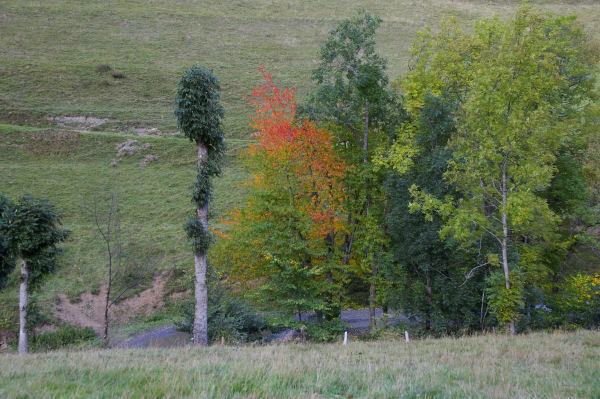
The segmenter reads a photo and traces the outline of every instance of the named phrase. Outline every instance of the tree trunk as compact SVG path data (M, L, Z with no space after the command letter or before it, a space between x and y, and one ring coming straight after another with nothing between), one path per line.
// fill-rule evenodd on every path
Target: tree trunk
M208 345L207 328L207 314L208 298L206 278L207 266L207 260L206 253L197 253L194 255L195 265L195 311L193 329L193 336L194 344L198 346L204 346ZM202 225L206 233L208 229L207 217L208 209L208 205L197 208L196 213L198 220ZM207 154L207 150L202 144L198 143L198 167L200 167Z
M108 246L109 256L109 261L108 280L106 296L105 300L104 325L104 330L102 340L102 347L107 348L109 324L109 315L110 297L112 282L112 255L110 251L110 245Z
M429 272L427 272L426 276L426 280L427 302L427 307L426 322L425 329L428 331L432 330L431 329L431 324L432 302L432 289L431 282L429 274Z
M376 285L374 280L377 274L375 267L374 268L372 274L373 279L370 284L369 297L369 314L370 328L372 332L375 325L375 320L376 298Z
M501 248L502 246L502 257L503 267L505 279L505 286L507 290L510 290L509 272L508 259L507 249L508 241L508 229L506 209L507 203L507 182L506 171L507 163L505 162L502 169L502 218L503 234ZM515 335L515 327L514 320L511 320L509 324L510 335Z
M21 281L20 285L19 322L19 330L18 353L21 354L26 354L28 351L28 337L26 328L27 318L28 294L27 290L28 288L29 273L26 262L22 258L21 263Z

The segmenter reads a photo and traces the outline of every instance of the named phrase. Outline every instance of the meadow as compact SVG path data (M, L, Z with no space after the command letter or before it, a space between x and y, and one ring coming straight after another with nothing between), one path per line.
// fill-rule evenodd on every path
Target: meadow
M0 372L0 396L4 398L116 397L129 398L147 397L242 398L446 398L594 398L600 396L600 334L592 331L539 333L511 338L503 335L419 340L408 343L397 340L362 342L350 341L346 347L340 343L326 344L297 344L240 347L215 345L208 348L197 348L61 352L25 356L9 355L3 357Z
M262 62L278 84L296 86L298 100L303 98L312 90L311 71L316 65L320 45L337 22L356 13L359 5L351 0L334 1L315 0L299 2L290 0L208 2L151 0L115 1L108 3L85 1L75 3L65 0L5 0L0 6L0 119L44 123L47 116L66 115L72 116L83 115L114 119L106 126L121 132L132 127L156 128L169 133L177 131L172 112L177 83L185 68L197 63L212 68L221 81L224 106L226 110L225 128L229 137L248 138L248 115L252 111L243 98L260 80L258 69ZM410 47L417 31L429 26L435 28L443 17L454 17L465 24L472 24L476 19L497 14L502 17L510 16L520 1L460 0L407 0L391 1L369 0L360 3L360 7L383 18L384 22L378 33L377 42L381 52L387 59L391 79L406 70ZM600 7L596 1L537 0L533 2L556 14L575 13L594 35L599 35ZM109 64L113 71L96 72L97 65ZM121 72L126 78L114 79L110 72Z

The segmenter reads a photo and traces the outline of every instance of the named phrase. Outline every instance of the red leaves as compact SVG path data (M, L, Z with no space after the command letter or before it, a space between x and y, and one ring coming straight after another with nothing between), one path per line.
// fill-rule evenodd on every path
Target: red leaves
M341 229L341 224L337 217L345 195L340 182L345 173L346 166L333 149L331 132L317 127L314 122L297 118L296 112L295 89L286 87L282 90L275 86L270 74L264 72L262 64L260 70L265 82L253 90L251 98L246 97L249 102L255 106L255 114L252 118L251 126L258 130L255 136L258 140L257 144L251 145L249 155L256 162L259 177L254 179L254 189L265 189L274 188L278 185L288 185L283 192L293 192L293 202L297 211L311 218L315 224L313 234L320 236Z

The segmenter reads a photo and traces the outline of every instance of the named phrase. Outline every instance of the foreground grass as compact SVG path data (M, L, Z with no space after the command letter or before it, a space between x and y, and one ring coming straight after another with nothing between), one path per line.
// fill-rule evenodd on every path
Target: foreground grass
M513 338L495 335L467 338L414 341L409 344L399 341L351 342L345 347L339 344L296 344L259 347L229 347L215 346L204 349L152 350L61 352L25 356L9 355L0 357L3 365L0 369L0 398L29 397L43 398L56 397L141 397L282 398L299 397L388 398L456 398L460 397L503 398L600 398L600 333L588 331L572 333L533 334Z
M469 25L479 18L498 14L502 17L510 16L521 1L457 0L414 0L380 1L327 0L217 1L116 0L111 2L54 0L3 0L0 4L0 120L30 120L34 114L42 118L47 115L83 115L114 118L117 124L156 127L164 131L176 131L172 110L177 83L184 69L196 63L212 67L221 80L226 111L226 130L230 137L247 137L250 108L242 97L261 80L257 70L262 61L280 84L298 86L297 96L302 99L312 89L311 70L315 67L319 47L337 22L354 14L359 6L385 20L376 38L382 53L388 59L391 78L406 70L410 47L416 32L428 25L436 27L442 17L454 17ZM600 4L594 0L535 0L531 2L559 14L576 13L594 36L600 32ZM125 79L113 79L110 73L95 71L98 64L109 64L115 71L125 74Z

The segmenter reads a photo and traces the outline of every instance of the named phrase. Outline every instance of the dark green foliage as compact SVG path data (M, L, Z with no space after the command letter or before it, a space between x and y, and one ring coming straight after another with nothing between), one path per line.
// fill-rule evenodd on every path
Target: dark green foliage
M298 262L273 256L269 256L270 277L257 289L254 295L257 302L273 306L277 309L283 311L286 316L291 317L300 313L316 311L330 313L329 302L326 294L330 288L330 283L325 279L314 278L321 272L310 264Z
M210 245L211 241L211 237L210 232L206 231L204 227L197 217L193 216L188 221L185 226L185 230L188 237L191 240L194 253L206 253Z
M1 289L15 266L14 254L10 250L8 239L4 232L7 227L8 217L8 212L12 210L13 205L9 199L0 193L0 287Z
M9 275L14 268L15 262L11 253L4 238L0 235L0 290L4 285Z
M200 150L201 146L206 150L206 154L199 162L197 179L193 189L192 199L199 209L206 207L211 199L212 191L211 178L221 173L220 162L225 150L224 136L222 129L222 120L224 116L224 110L220 103L220 88L218 80L211 71L198 65L186 70L180 82L175 103L175 115L178 121L178 126L187 138L195 142L199 148L199 158L201 155ZM199 221L191 219L186 225L186 233L193 243L193 249L196 254L205 254L210 244L210 238L206 229Z
M321 110L321 118L326 117L341 127L346 128L351 125L359 128L364 121L363 116L365 102L369 102L373 107L369 112L375 115L381 110L389 96L386 90L388 79L385 73L386 61L376 53L374 35L382 20L367 13L362 13L343 21L330 33L327 42L321 47L320 56L320 64L313 72L313 78L318 85L314 98L316 106L325 106ZM376 123L380 118L374 117L372 123Z
M556 172L552 180L551 185L541 194L546 198L551 209L557 214L566 216L569 214L576 216L584 216L585 211L589 209L587 202L590 196L581 162L577 158L577 154L573 154L569 148L563 148L558 154L555 162ZM587 209L581 209L582 206Z
M205 160L204 160L198 169L197 180L193 186L192 200L197 206L201 208L207 205L210 201L212 197L212 186L211 177L220 175L221 171L219 160L210 158Z
M371 162L375 149L385 145L404 116L403 110L396 95L388 87L385 59L377 54L374 40L376 31L382 22L381 18L360 11L359 14L343 21L329 34L326 42L321 48L319 65L313 72L313 79L317 84L317 88L306 105L299 111L331 129L336 140L336 150L348 165L353 165L344 178L346 194L344 208L348 214L345 218L347 222L341 257L343 264L348 265L351 259L356 266L353 271L364 281L364 287L377 285L377 269L386 256L378 256L387 252L385 232L382 228L385 211L385 203L382 185L384 174L382 170L376 170ZM371 289L370 299L372 306L376 300L375 289Z
M180 81L175 104L175 114L179 128L190 140L203 145L207 148L209 154L221 154L224 150L224 143L222 127L222 120L224 116L224 110L220 103L220 86L218 80L213 74L211 70L197 66L184 71L184 75Z
M447 184L443 177L452 154L447 147L448 140L455 129L454 112L456 105L445 96L428 95L418 116L418 131L415 138L419 151L412 168L402 176L391 174L385 184L389 205L387 224L394 261L393 266L381 270L385 277L393 285L386 291L387 301L394 307L401 308L406 314L414 316L422 322L421 327L435 334L482 328L484 322L481 312L481 299L486 268L477 269L465 282L465 276L469 271L464 265L473 264L476 260L462 249L452 240L442 240L438 232L443 224L437 215L429 223L421 213L410 213L408 207L411 200L409 189L414 183L437 197L455 194L453 188Z
M29 343L31 352L41 352L55 350L67 347L80 347L86 344L90 345L97 340L94 330L90 327L78 327L70 325L64 325L59 327L56 331L43 332L32 336Z
M27 263L31 283L38 281L40 277L53 271L56 266L55 260L60 250L55 246L68 238L69 231L61 228L62 216L45 197L37 198L25 193L13 204L5 207L1 215L0 233L6 246L14 258L23 258Z

